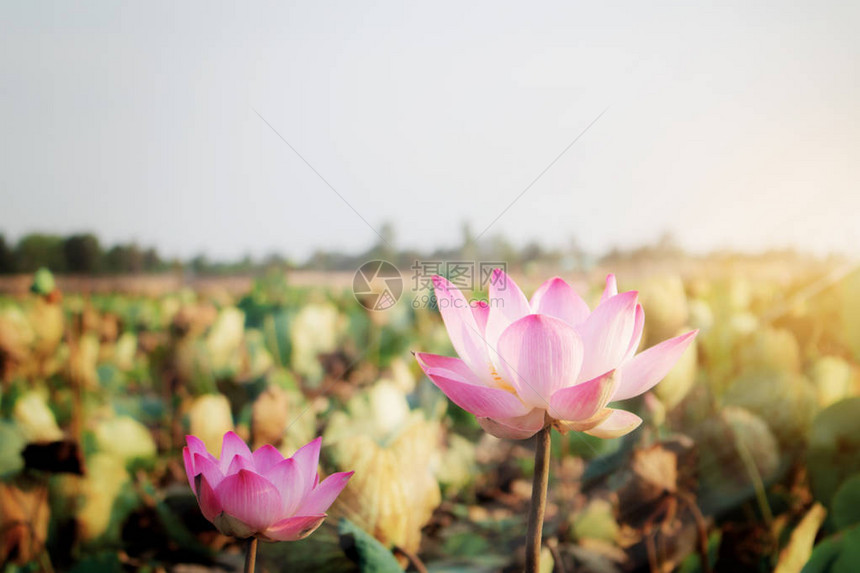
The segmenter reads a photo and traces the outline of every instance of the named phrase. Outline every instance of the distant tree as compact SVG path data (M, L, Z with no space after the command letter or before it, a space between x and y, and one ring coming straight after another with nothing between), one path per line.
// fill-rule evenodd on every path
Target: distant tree
M104 256L104 267L108 272L117 273L141 273L144 269L144 262L145 258L144 253L136 244L129 244L127 245L117 245L111 248Z
M34 233L24 237L17 243L16 252L17 270L21 272L33 272L41 267L45 267L55 272L62 272L66 270L66 263L63 238L59 236Z
M127 256L129 272L136 274L141 273L144 269L144 252L135 244L131 244L127 246Z
M250 254L247 254L235 265L234 269L236 272L244 274L248 273L253 272L256 267L256 264L253 258Z
M674 234L670 231L665 231L660 237L654 247L655 254L658 256L669 257L677 257L685 254L679 242Z
M121 273L125 271L124 267L125 263L124 258L124 248L119 245L115 245L106 252L103 258L103 266L104 270L110 273Z
M514 247L503 235L496 235L492 237L487 255L490 259L494 259L493 262L505 262L509 265L514 265L517 261L518 256Z
M155 272L163 269L164 265L156 249L154 248L149 248L144 251L142 255L142 267L145 272Z
M378 231L379 239L373 247L365 253L364 260L373 260L378 259L391 261L396 258L397 252L395 246L395 232L394 225L390 222L383 222Z
M276 253L271 253L263 260L262 265L267 272L275 270L287 270L293 266L290 261L280 254Z
M205 255L201 254L196 256L189 262L189 266L192 271L196 274L205 274L209 272L211 265Z
M15 254L11 246L6 243L5 235L0 234L0 274L9 274L15 272L16 268Z
M587 265L588 259L588 255L576 237L571 237L569 241L565 254L565 266L578 270L583 270Z
M468 261L475 261L478 256L477 244L475 236L468 221L463 221L461 228L462 237L461 252L461 259Z
M78 234L66 238L63 244L63 248L66 265L66 269L70 272L77 273L94 274L100 270L102 261L102 250L98 240L93 234Z
M519 255L520 260L522 263L526 263L539 260L543 258L545 254L543 249L540 244L534 241L530 241L522 250Z

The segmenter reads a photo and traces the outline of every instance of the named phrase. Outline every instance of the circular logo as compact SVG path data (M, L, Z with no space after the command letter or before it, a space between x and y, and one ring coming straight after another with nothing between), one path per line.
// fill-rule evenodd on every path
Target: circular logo
M399 270L392 264L386 261L376 260L363 263L356 272L353 281L353 292L356 299L362 306L370 310L377 311L386 310L392 307L399 299L403 290L403 280Z

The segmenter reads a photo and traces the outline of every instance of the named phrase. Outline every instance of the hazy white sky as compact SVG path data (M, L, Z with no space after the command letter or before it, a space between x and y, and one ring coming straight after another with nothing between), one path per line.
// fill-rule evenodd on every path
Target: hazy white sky
M372 245L377 235L255 114L255 109L374 227L393 221L400 245L425 249L458 243L464 219L479 233L605 108L604 116L491 227L487 235L503 233L515 242L565 243L572 237L593 251L650 241L669 229L689 248L796 246L822 251L860 252L860 3L847 1L681 3L677 6L644 6L652 3L353 2L209 3L0 2L0 230L15 239L27 232L95 230L106 243L134 240L182 257L205 251L218 258L278 251L300 259L319 247L357 251Z

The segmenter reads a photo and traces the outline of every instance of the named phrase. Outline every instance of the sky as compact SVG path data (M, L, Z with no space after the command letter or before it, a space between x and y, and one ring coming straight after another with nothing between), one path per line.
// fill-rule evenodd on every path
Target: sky
M170 256L228 258L277 252L299 260L322 248L358 253L374 244L383 222L393 223L397 246L426 250L459 244L464 221L476 234L503 235L515 244L567 245L574 240L592 253L650 243L668 231L688 250L794 248L860 255L860 3L847 1L678 3L606 2L281 2L277 3L143 2L0 2L0 232L14 240L29 232L94 232L107 244L134 240Z

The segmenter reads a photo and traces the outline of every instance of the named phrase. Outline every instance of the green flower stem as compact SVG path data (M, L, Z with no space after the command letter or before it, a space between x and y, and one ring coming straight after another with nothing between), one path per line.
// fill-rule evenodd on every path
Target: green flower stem
M540 557L542 541L542 531L545 512L549 471L551 427L548 423L536 436L536 446L532 494L529 512L526 552L526 573L537 573L540 568Z
M258 539L255 537L251 539L249 544L244 567L244 573L254 573L255 569Z

